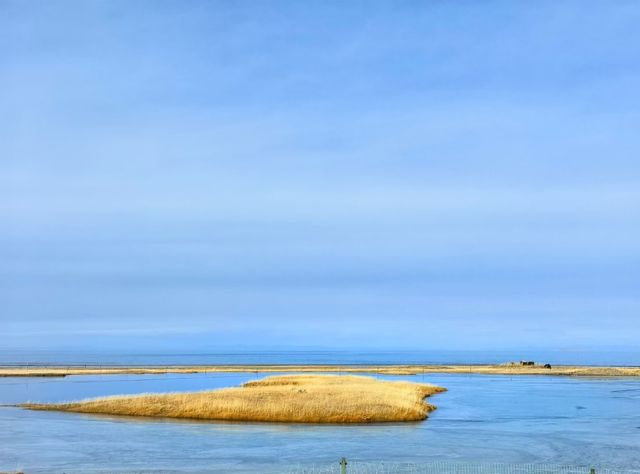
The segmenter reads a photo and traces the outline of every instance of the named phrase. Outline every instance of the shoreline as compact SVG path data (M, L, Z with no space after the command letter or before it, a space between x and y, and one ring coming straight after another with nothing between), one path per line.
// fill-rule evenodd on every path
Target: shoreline
M0 366L0 377L63 377L77 375L143 375L176 373L180 374L207 373L240 373L244 372L267 373L334 373L357 374L403 375L417 375L434 373L504 375L543 375L585 377L640 377L640 367L614 366L578 366L560 365L547 368L541 365L527 366L505 364L501 365L303 365L228 365L120 366L76 365L72 366Z

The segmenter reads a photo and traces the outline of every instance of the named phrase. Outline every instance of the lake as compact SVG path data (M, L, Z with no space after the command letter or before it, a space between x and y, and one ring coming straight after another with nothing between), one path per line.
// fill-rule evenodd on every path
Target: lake
M28 411L11 407L0 407L0 471L23 469L29 474L58 472L73 473L168 472L179 473L224 472L279 472L334 463L343 456L354 461L418 463L437 461L484 463L544 463L605 468L640 469L640 380L533 376L501 376L446 374L429 374L413 376L386 376L380 378L425 381L446 387L450 390L429 400L439 407L426 422L346 426L204 422L112 417L66 413ZM241 373L79 376L61 378L0 378L0 404L12 404L27 401L52 402L115 394L200 390L237 385L265 375Z
M128 352L94 351L0 350L0 365L119 365L124 366L147 365L201 365L308 364L322 365L327 364L345 365L354 364L382 365L407 364L498 364L510 361L529 360L557 365L636 366L640 363L640 350L595 351L591 350L514 350L507 351L483 350L392 350L382 351L332 350L298 350L215 351L190 353L178 352L153 353L132 351Z

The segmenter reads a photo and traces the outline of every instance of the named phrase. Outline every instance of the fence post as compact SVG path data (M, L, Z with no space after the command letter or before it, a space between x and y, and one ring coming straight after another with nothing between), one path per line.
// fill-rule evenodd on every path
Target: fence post
M346 474L347 472L347 463L348 465L346 458L342 457L340 461L341 470L341 474Z

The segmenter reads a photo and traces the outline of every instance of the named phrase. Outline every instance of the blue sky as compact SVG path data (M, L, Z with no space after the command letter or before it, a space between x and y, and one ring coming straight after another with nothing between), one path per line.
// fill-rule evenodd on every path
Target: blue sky
M88 1L26 2L0 0L0 324L5 348L36 349L89 348L152 350L203 350L294 347L404 349L629 348L640 338L640 59L640 5L636 2L450 2Z

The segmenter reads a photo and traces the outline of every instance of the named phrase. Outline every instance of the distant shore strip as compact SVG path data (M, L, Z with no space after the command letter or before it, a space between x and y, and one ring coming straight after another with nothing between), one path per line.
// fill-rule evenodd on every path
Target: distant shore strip
M162 374L173 373L185 374L202 373L231 373L236 372L271 373L332 373L398 375L416 375L433 373L507 375L540 375L602 377L640 377L640 367L608 366L578 366L561 365L550 367L536 364L532 365L521 365L514 363L497 365L221 365L125 366L99 366L95 365L79 366L0 366L0 377L60 377L76 375Z

